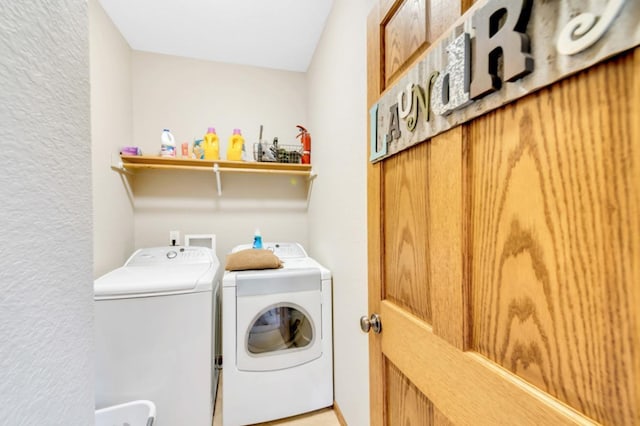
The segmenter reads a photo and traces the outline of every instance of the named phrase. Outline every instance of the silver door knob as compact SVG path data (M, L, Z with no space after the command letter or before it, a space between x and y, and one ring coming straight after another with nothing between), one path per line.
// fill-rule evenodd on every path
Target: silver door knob
M366 333L370 331L371 329L377 334L381 333L382 329L382 325L381 320L379 315L374 313L375 314L371 314L370 318L367 318L367 316L362 316L360 319L360 326L362 331Z

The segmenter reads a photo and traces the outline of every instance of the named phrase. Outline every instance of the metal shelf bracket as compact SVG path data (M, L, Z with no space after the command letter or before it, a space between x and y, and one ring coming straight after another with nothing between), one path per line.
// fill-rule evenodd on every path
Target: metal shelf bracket
M130 176L134 174L131 171L126 169L122 160L120 154L112 154L111 157L111 169L119 173L122 173Z
M213 166L213 170L216 175L217 188L218 196L221 196L222 194L221 185L220 168L218 164L214 162Z

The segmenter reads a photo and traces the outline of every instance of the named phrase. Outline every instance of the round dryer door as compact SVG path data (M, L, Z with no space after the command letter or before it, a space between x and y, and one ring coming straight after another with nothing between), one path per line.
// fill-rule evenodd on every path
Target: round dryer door
M269 308L258 316L249 329L247 336L247 349L249 353L254 355L306 347L313 342L314 336L314 328L310 318L300 307L283 305Z
M268 371L288 368L306 363L318 358L322 355L322 335L321 316L322 299L320 273L318 269L280 270L269 273L238 274L236 290L237 369L247 371Z

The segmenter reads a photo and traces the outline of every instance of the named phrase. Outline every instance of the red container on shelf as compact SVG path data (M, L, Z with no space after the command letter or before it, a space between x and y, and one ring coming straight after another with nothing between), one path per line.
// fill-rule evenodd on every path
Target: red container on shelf
M311 137L309 132L305 128L298 124L297 127L301 132L296 136L301 138L302 150L302 155L301 159L303 164L311 164Z

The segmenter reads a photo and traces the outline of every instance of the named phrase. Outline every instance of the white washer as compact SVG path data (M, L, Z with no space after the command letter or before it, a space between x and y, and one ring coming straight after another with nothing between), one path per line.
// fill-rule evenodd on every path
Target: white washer
M97 279L94 284L95 305L96 357L96 409L140 399L151 400L157 407L157 425L162 426L210 426L212 422L213 406L217 384L217 371L214 358L216 353L214 331L218 326L215 322L221 272L219 262L212 249L201 247L158 247L138 250L127 261L124 266Z
M300 244L294 243L265 243L263 247L273 251L285 263L282 269L251 271L225 272L223 280L222 312L223 346L222 413L223 426L234 426L250 424L288 417L333 405L332 306L331 272L308 256ZM252 247L249 245L235 247L233 252Z

